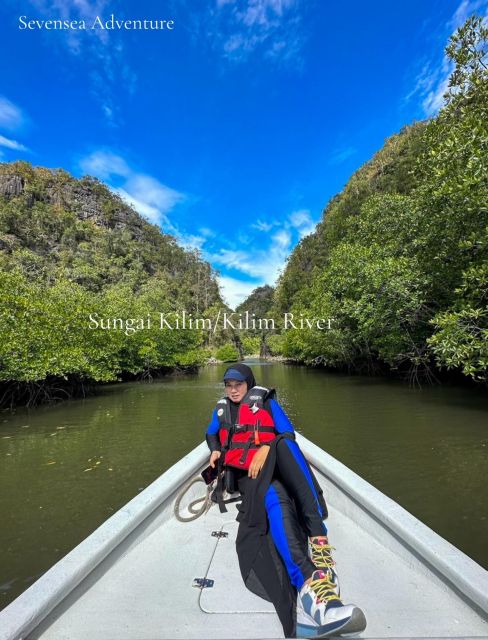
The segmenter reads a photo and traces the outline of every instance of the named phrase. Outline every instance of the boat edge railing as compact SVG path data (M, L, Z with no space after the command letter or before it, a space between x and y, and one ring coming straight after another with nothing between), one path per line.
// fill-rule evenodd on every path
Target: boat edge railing
M204 441L171 467L114 514L45 573L31 586L0 612L0 640L24 640L53 610L71 592L124 540L152 513L170 497L187 477L200 469L208 457L208 447Z
M472 603L486 615L488 614L488 572L476 562L423 523L393 500L302 435L297 433L297 442L310 463L374 517L419 556L425 560L436 572L448 580L450 585L466 599Z

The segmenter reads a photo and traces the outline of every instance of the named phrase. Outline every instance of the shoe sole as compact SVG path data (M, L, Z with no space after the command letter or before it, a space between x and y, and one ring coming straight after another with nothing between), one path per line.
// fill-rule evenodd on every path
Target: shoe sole
M329 625L319 626L308 625L301 623L297 623L296 634L296 638L323 638L337 636L351 636L362 632L366 627L366 619L364 613L358 607L354 607L351 617L340 624Z

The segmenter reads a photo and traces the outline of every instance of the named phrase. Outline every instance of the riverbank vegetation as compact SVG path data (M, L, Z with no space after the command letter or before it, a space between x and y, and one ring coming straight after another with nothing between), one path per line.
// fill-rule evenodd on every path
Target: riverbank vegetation
M481 18L472 17L452 36L446 52L454 67L442 110L431 121L412 124L387 140L383 148L351 177L343 191L329 202L314 233L304 238L290 256L265 315L281 316L286 310L308 318L334 318L332 330L289 330L273 338L278 352L297 361L361 372L397 372L415 380L434 378L443 369L453 370L476 382L488 382L488 89L487 48L488 32Z
M84 392L92 383L151 376L164 371L198 366L204 362L207 352L202 350L203 332L189 329L174 331L154 323L143 331L93 330L88 317L144 319L151 315L183 309L200 317L214 306L222 306L215 271L194 252L180 248L173 237L147 222L104 185L91 177L77 180L62 170L53 171L21 162L0 165L0 400L2 405L29 404Z

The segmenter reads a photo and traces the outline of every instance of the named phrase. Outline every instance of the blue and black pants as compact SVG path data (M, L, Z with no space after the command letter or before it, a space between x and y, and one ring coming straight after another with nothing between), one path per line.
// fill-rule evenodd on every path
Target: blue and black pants
M328 515L324 511L324 502L320 500L317 486L312 476L309 466L296 442L288 439L283 439L277 444L275 473L265 495L265 504L269 525L269 530L276 548L285 566L292 585L299 590L316 568L308 557L308 537L327 535L327 529L323 520ZM244 495L247 483L254 481L243 474L237 479L239 489Z

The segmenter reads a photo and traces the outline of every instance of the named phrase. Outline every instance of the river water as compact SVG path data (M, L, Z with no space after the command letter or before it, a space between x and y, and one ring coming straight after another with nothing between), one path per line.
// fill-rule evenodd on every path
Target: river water
M132 383L106 386L98 396L47 407L0 414L0 609L6 606L44 572L122 506L202 440L216 399L224 392L220 381L225 366L212 366L194 375L167 378L151 383ZM488 475L488 398L486 392L453 386L443 386L412 389L397 381L342 375L277 363L248 362L254 366L258 383L278 388L278 399L299 431L393 499L479 563L488 569L488 503L486 486ZM332 534L333 522L327 522Z

